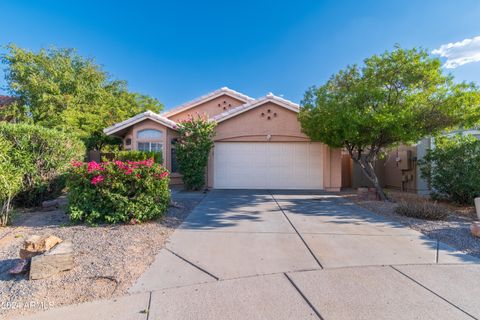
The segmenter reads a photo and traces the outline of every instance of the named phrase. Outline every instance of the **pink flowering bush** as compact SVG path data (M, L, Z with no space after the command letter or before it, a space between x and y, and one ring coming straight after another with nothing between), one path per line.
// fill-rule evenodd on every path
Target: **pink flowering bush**
M85 221L90 224L95 224L101 222L113 223L124 222L136 223L157 218L167 210L170 199L169 182L169 173L164 167L156 163L151 159L140 161L117 161L97 163L93 161L88 163L78 162L72 162L67 182L69 193L69 205L68 210L72 221Z
M210 152L214 144L213 139L215 132L216 123L210 120L204 115L198 115L195 118L192 116L178 124L177 129L180 136L176 148L177 159L180 172L183 176L182 179L186 189L193 190L199 190L205 186L206 169Z

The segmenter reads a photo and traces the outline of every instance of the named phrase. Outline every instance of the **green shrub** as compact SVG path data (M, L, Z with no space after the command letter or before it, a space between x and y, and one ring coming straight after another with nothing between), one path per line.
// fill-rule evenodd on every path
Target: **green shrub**
M159 217L167 210L170 201L169 180L168 171L162 166L150 160L133 162L129 161L125 162L119 161L97 163L93 162L85 163L77 162L73 163L68 177L69 201L68 210L72 221L85 221L90 224L101 222L113 223L122 222L141 222Z
M209 154L214 144L213 139L215 132L216 123L207 119L206 116L199 116L195 118L192 117L185 121L181 122L178 126L178 131L180 135L176 148L176 152L179 170L182 175L183 182L186 188L190 190L198 190L204 187Z
M462 204L473 204L473 199L480 195L480 140L471 135L463 136L458 135L453 137L440 137L435 139L435 148L428 151L423 160L419 162L422 176L428 180L432 189L432 197L438 199L445 199Z
M11 209L11 201L20 189L22 184L22 174L14 165L10 156L12 144L0 136L0 226L5 226L9 221L9 216Z
M163 159L162 152L150 152L146 151L130 150L126 150L124 151L118 151L114 153L114 158L115 160L126 161L141 161L149 159L153 159L155 163L162 164L163 164Z
M430 220L443 220L447 217L449 213L448 209L443 206L431 201L426 200L422 201L416 201L408 202L404 201L399 203L395 208L395 212L400 215L421 219Z
M0 123L0 137L9 142L13 146L8 153L11 160L15 165L16 169L21 172L23 179L21 190L15 198L15 202L23 206L37 206L43 201L58 196L65 186L65 174L69 167L70 161L74 159L83 159L85 155L85 149L83 143L77 138L69 134L63 132L34 125L22 124Z

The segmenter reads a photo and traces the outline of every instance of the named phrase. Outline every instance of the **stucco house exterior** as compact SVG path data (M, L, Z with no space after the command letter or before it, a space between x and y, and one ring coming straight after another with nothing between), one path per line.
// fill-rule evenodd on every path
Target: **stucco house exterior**
M312 141L302 132L297 116L299 105L270 93L263 97L255 99L231 89L224 87L161 114L147 111L103 130L108 135L120 137L126 150L163 151L164 165L171 171L172 183L181 183L181 176L178 172L175 153L175 145L178 134L176 130L177 123L196 114L205 114L213 121L217 122L214 147L211 153L207 170L207 184L209 188L228 189L320 189L330 191L339 191L341 186L341 149L332 149L321 143Z
M419 161L423 160L429 150L435 149L435 139L432 137L426 137L412 145L401 145L389 151L385 157L374 162L375 171L380 182L383 187L407 192L416 193L420 195L427 195L431 193L431 188L427 180L422 177L420 168ZM363 186L373 187L373 186L363 174L359 166L354 163L348 154L344 153L342 157L342 187L349 188L347 187L357 188ZM480 130L476 129L463 129L450 132L444 134L444 136L451 137L458 134L465 135L471 135L480 140Z

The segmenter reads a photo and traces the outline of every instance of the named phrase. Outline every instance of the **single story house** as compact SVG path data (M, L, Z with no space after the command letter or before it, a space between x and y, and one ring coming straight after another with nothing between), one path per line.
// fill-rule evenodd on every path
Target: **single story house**
M339 191L341 186L341 149L332 149L321 143L312 141L302 132L297 116L299 105L270 93L263 97L255 99L231 89L224 87L215 91L160 114L148 111L116 124L104 130L107 135L120 137L126 150L162 151L164 158L164 165L171 171L172 183L181 183L181 176L178 172L175 153L175 146L178 136L177 123L196 114L205 114L213 121L217 122L214 147L211 153L207 170L207 184L209 188L226 189L321 189L331 191Z
M435 149L435 139L432 137L426 137L412 145L401 145L389 151L386 156L382 159L375 161L374 165L377 176L380 182L383 187L407 192L416 193L420 195L426 195L430 194L431 190L427 180L422 177L419 163L426 155L429 149ZM358 165L353 162L348 154L344 153L342 159L342 188L350 187L357 188L363 186L367 186L372 187L372 184L365 176ZM480 130L473 129L467 130L457 130L444 134L449 137L459 134L466 135L472 135L480 140Z

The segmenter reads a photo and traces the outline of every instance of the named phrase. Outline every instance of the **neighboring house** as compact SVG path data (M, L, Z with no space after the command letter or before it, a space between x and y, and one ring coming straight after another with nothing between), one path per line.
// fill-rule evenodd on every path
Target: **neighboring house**
M376 174L382 187L421 194L429 194L429 189L428 184L421 176L418 164L418 160L423 158L430 147L430 138L421 140L417 145L409 146L402 145L392 150L382 159L375 161L374 166ZM364 175L359 166L351 160L345 160L345 158L350 158L350 156L344 154L344 167L342 172L350 172L350 185L343 183L341 187L350 187L357 188L363 186L373 186L370 182Z
M321 143L312 141L302 132L297 116L299 105L272 94L255 99L225 87L160 114L148 111L103 130L106 134L122 138L125 149L137 150L162 151L164 155L164 164L172 173L172 183L180 183L181 179L176 162L175 145L178 134L176 128L177 123L195 114L205 114L217 123L214 148L211 153L207 170L207 187L226 189L252 188L259 189L318 189L338 191L341 185L341 149L332 149Z
M375 162L375 170L383 187L425 195L430 193L430 188L427 181L421 177L420 169L418 164L419 160L424 158L428 150L435 148L435 143L433 138L426 138L411 146L402 145L389 152L385 158ZM357 188L361 186L373 186L363 174L359 166L355 164L351 160L347 160L348 155L344 154L342 159L343 161L342 176L342 187L350 187ZM446 136L452 136L460 133L464 135L470 134L480 139L480 130L472 130L461 130L448 133Z

